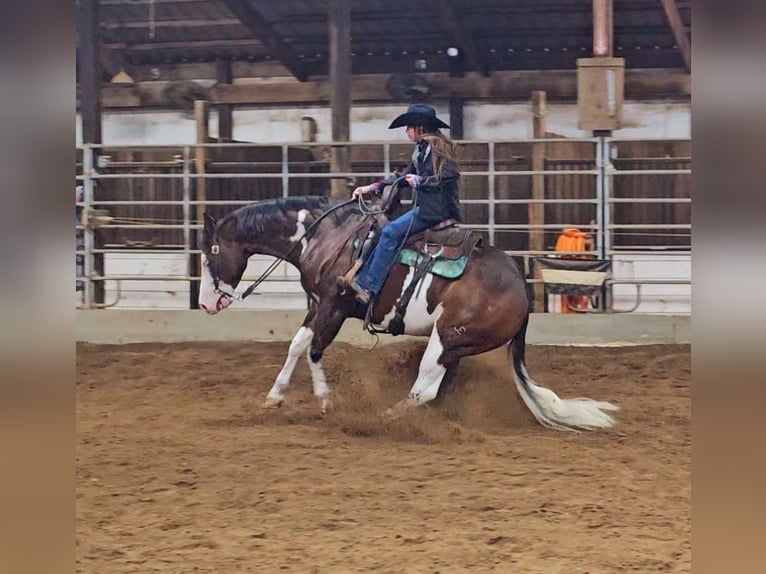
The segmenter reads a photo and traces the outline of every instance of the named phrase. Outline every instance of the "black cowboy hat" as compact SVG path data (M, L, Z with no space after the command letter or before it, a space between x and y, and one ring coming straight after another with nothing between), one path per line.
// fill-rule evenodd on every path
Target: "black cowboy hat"
M451 129L449 125L437 118L435 110L431 107L423 104L411 104L406 113L402 114L393 120L389 127L391 129L406 126L422 126L434 129L441 128Z

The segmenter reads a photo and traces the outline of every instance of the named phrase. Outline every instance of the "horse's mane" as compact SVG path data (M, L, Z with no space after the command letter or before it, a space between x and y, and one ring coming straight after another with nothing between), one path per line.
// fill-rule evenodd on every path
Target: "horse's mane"
M227 218L236 218L237 235L246 236L252 232L261 233L268 233L275 223L285 223L291 218L290 213L295 213L301 210L309 210L315 218L328 211L332 207L347 200L323 196L294 196L292 197L262 200L242 207L230 213ZM348 209L343 208L334 212L345 220L347 215L354 211L351 204ZM344 221L338 220L339 225Z

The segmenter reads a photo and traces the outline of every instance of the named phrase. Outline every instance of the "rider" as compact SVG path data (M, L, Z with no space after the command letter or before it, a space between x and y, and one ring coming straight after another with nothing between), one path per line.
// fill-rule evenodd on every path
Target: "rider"
M389 129L406 126L406 133L410 141L416 144L410 163L402 174L395 174L382 181L356 188L351 196L355 197L372 192L379 196L385 186L399 179L398 187L409 185L416 193L415 207L387 224L382 230L379 241L372 253L349 286L354 291L359 302L369 304L370 300L382 287L399 246L407 235L420 232L448 219L460 220L458 180L460 174L455 159L455 144L440 132L440 128L451 128L437 117L433 107L422 104L413 104L390 124Z

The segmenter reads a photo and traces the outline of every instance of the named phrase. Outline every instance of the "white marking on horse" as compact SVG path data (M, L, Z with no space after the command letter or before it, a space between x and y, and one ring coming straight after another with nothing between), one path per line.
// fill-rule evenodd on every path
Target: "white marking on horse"
M285 394L290 384L291 377L299 357L305 352L312 376L314 394L319 400L322 412L326 412L330 405L330 391L326 381L326 377L321 362L313 363L310 358L310 345L314 333L311 328L302 326L293 338L284 364L267 396L265 406L279 406L284 400Z
M306 209L298 210L296 226L296 233L288 239L292 242L300 240L301 242L301 254L306 249L307 245L305 221L310 212Z
M231 302L228 298L216 292L212 276L209 270L209 263L205 254L202 254L201 261L201 273L200 290L198 298L198 306L206 311L208 314L213 315L229 306ZM219 289L230 294L234 294L234 289L231 285L219 280Z
M439 303L430 315L428 311L427 293L433 279L433 275L428 272L416 288L409 302L404 315L405 334L412 335L427 335L430 331L435 322L443 312L443 306ZM401 297L403 293L407 288L414 274L414 268L410 267L408 274L403 283ZM383 320L383 324L388 324L393 319L396 309L392 309Z
M422 405L434 399L437 395L439 388L447 369L437 361L444 351L436 324L434 324L428 344L420 363L418 376L410 391L408 398L401 401L389 410L387 414L398 416L411 407Z
M310 359L310 347L307 351L307 358L312 376L314 394L319 400L321 410L324 414L330 406L330 391L326 381L326 377L321 364L321 360L315 363Z
M307 327L302 326L293 338L289 348L288 355L282 368L267 396L267 404L272 405L279 405L284 399L285 393L290 384L290 380L298 359L308 348L313 336L313 330Z

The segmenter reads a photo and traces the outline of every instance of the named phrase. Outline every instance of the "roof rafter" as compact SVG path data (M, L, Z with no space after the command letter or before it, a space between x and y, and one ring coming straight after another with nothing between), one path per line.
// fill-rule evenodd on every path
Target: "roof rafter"
M242 23L239 19L233 18L225 18L223 19L190 19L146 21L106 21L98 23L100 28L106 30L113 30L143 28L148 29L152 26L156 28L178 28L201 27L211 27L241 25Z
M254 35L269 50L273 57L277 59L300 81L304 82L307 78L305 66L296 52L277 35L272 25L258 12L254 9L252 3L248 0L222 0L225 5Z
M465 55L470 64L485 77L489 77L490 73L488 60L483 56L477 47L470 33L462 23L463 19L459 18L454 9L450 0L434 0L434 9L441 27L447 31L458 45Z
M679 50L683 58L684 64L687 72L691 72L691 49L690 42L688 38L677 6L674 0L661 0L667 19L672 31Z

